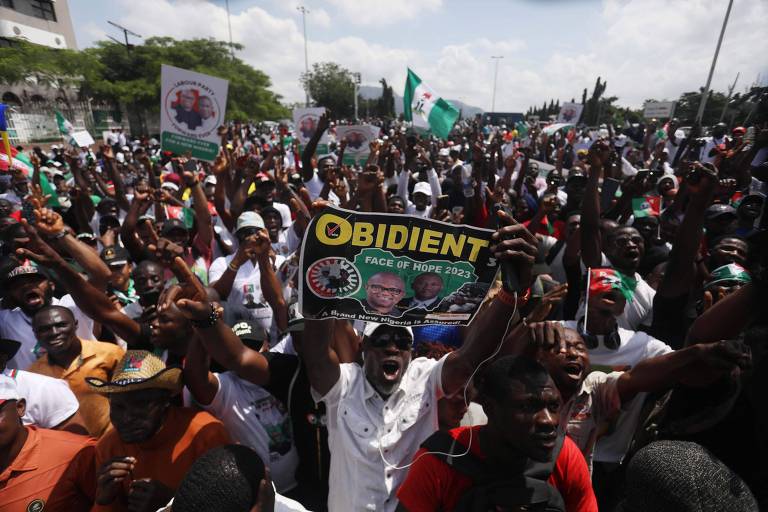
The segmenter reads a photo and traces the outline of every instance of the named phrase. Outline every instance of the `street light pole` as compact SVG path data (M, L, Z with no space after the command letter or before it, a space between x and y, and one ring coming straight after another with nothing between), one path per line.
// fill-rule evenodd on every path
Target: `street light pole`
M358 71L353 74L354 81L353 79L354 85L354 116L356 122L358 118L358 95L359 87L361 83L361 75Z
M505 58L502 56L490 56L495 62L494 80L493 85L491 112L495 112L495 101L497 84L498 68L499 60Z
M230 16L229 4L229 0L225 0L226 9L227 13L227 20L228 26L229 40L230 54L233 61L234 59L234 55L232 37L231 21Z
M709 93L711 82L719 53L732 6L734 0L729 0L729 2L719 37L714 55L706 84L703 91L699 108L696 118L696 123L700 123L702 120Z
M310 11L303 6L297 6L297 10L302 13L303 32L304 40L305 67L305 76L307 80L305 89L306 97L306 107L310 106L309 88L309 84L308 82L309 78L308 61L307 40L306 29L306 16Z

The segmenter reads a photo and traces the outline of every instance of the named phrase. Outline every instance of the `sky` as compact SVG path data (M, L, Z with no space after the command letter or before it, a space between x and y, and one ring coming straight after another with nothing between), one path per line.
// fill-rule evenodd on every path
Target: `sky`
M607 81L606 96L618 96L617 105L639 108L646 99L675 100L682 93L704 86L728 2L719 0L230 0L232 39L245 47L236 56L270 76L273 89L287 104L304 100L298 77L304 70L304 44L301 13L296 10L301 1L309 12L306 17L309 64L332 61L361 74L363 85L376 85L383 76L401 95L408 66L441 96L455 99L491 111L495 56L503 56L499 60L495 111L518 112L552 99L580 101L583 88L591 90L598 76ZM178 39L208 37L229 40L225 0L69 0L78 47L85 48L109 35L122 39L122 33L106 22L112 20L143 36L168 36ZM735 0L712 82L713 89L724 92L740 71L736 92L757 82L768 84L768 31L764 30L768 12L767 0Z

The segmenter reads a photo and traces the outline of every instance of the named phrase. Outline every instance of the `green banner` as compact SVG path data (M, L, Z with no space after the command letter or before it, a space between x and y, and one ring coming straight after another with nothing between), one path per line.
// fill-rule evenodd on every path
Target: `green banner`
M161 143L163 151L170 151L175 154L180 155L185 155L190 152L192 158L209 161L213 161L219 153L219 144L184 136L166 131L161 133Z

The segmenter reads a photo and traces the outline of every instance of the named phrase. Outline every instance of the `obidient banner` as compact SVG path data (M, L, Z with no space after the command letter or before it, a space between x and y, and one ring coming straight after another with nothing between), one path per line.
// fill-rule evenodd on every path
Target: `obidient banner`
M490 251L492 231L404 215L355 212L329 207L313 218L306 231L301 254L300 306L303 316L310 318L338 318L371 321L403 326L431 324L466 325L472 320L495 278L497 264Z

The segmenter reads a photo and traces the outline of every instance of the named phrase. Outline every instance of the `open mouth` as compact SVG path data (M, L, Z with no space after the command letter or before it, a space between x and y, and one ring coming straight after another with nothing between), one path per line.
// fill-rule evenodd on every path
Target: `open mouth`
M390 379L394 379L398 377L400 372L400 365L397 361L389 360L382 362L382 370L385 376Z
M564 372L570 377L574 379L579 379L583 372L583 367L579 364L575 362L568 362L563 368Z
M27 305L34 308L42 306L44 303L43 297L40 293L35 290L31 290L26 292L24 296L24 300Z
M545 434L535 435L534 439L537 444L543 448L549 450L553 449L556 443L557 437L556 431L550 434Z

